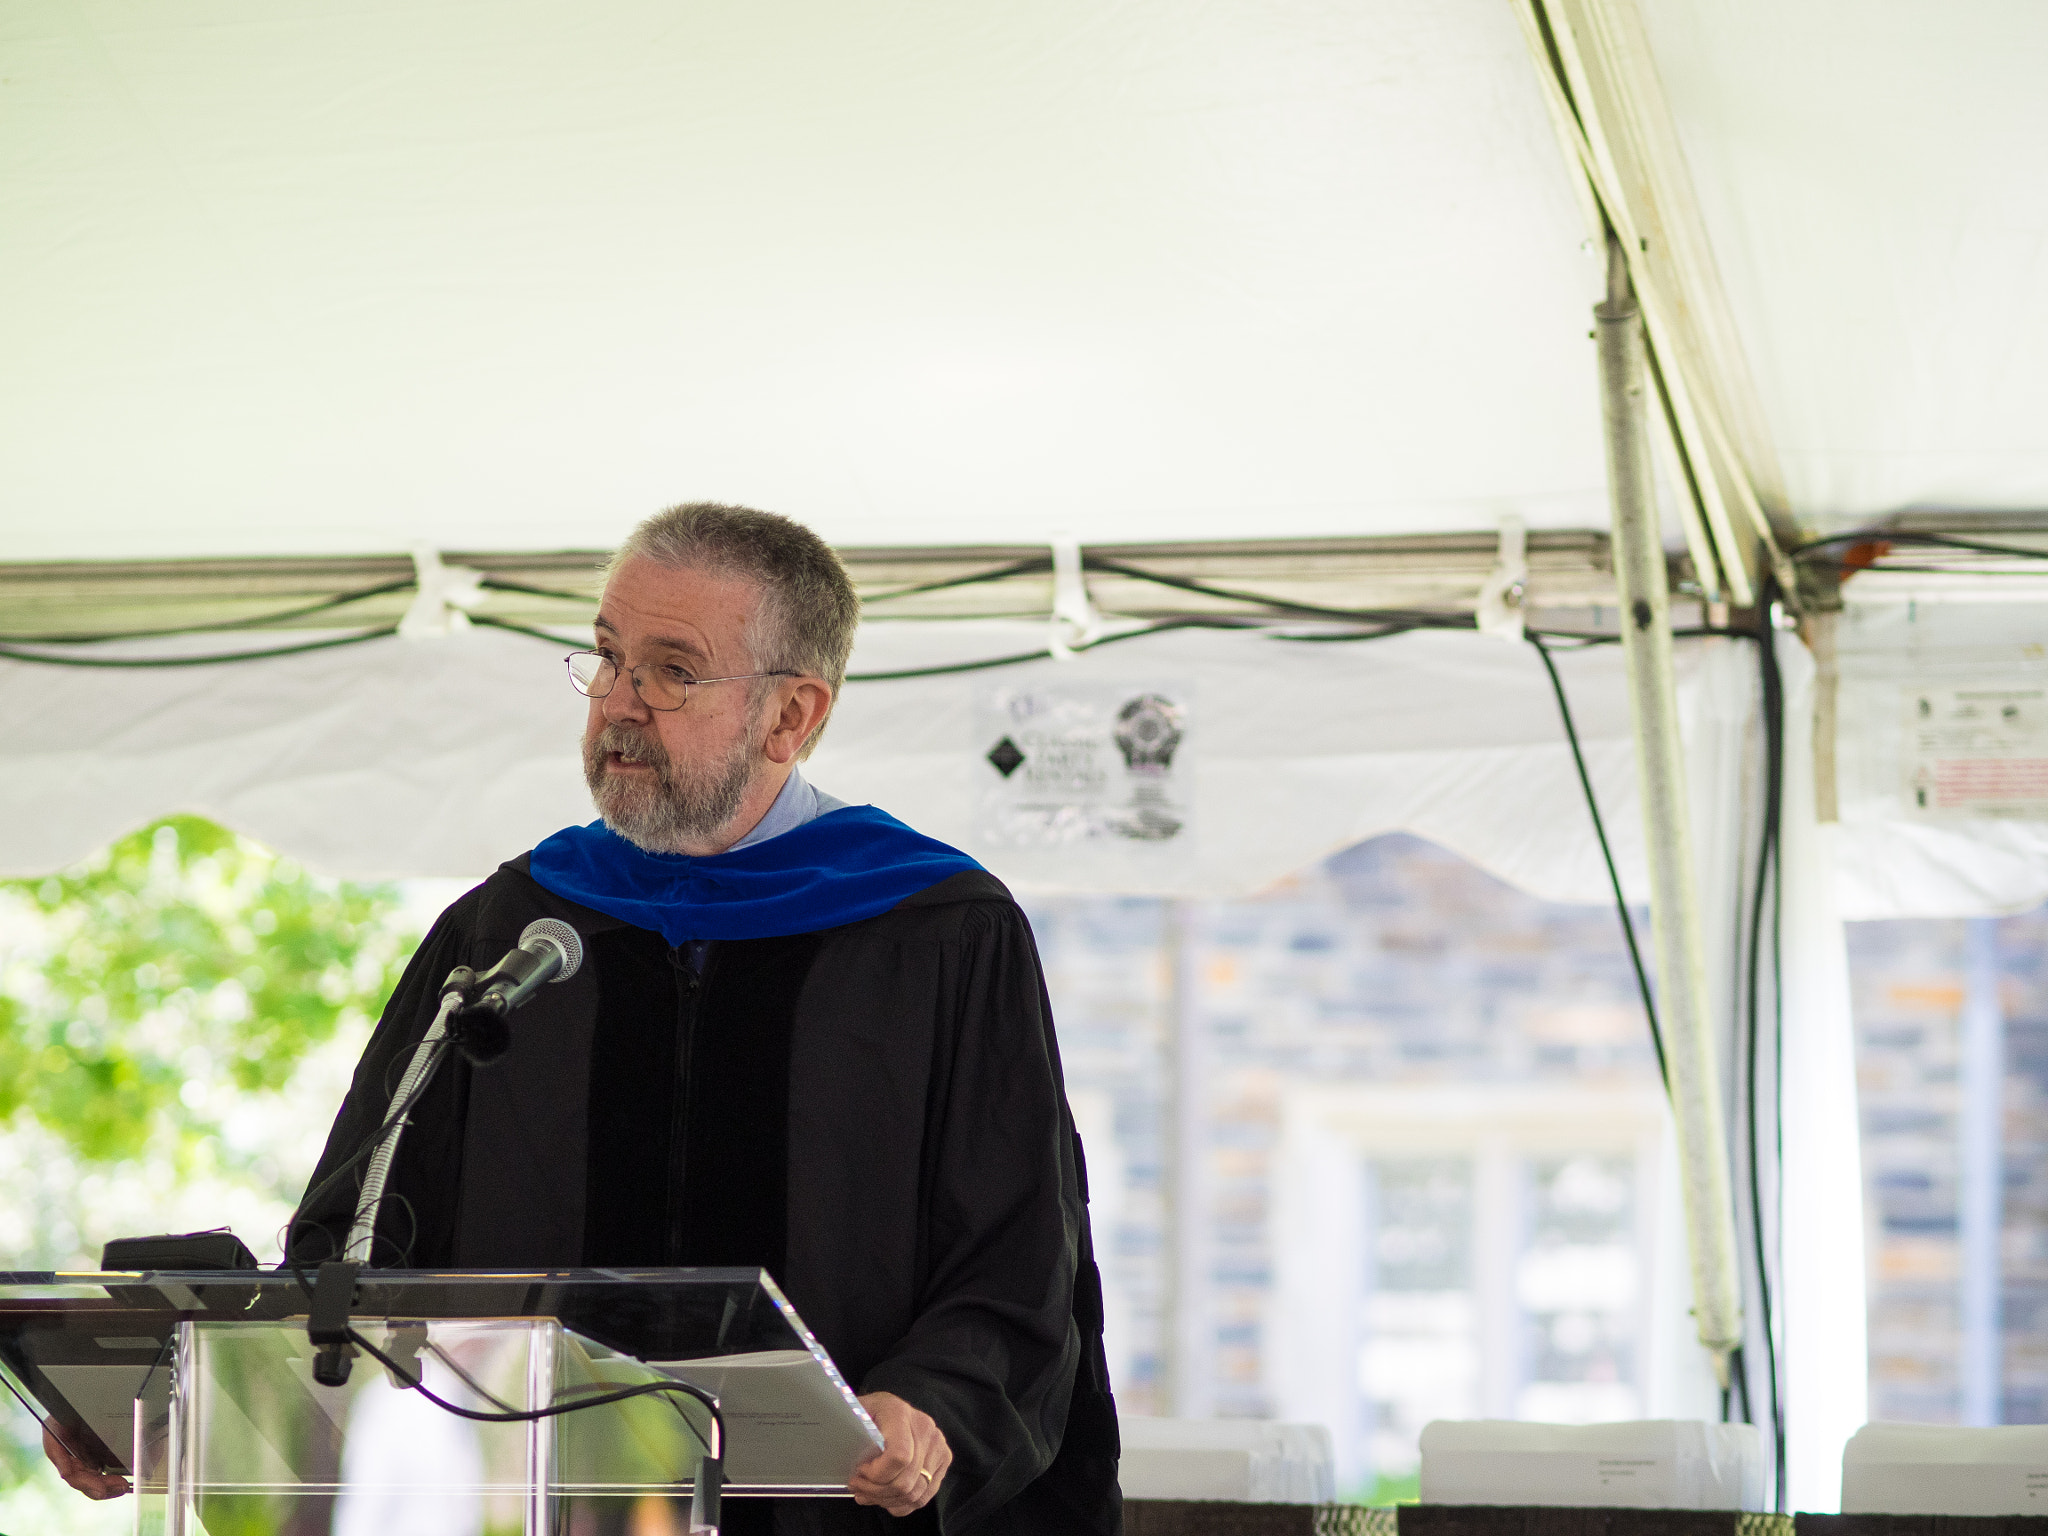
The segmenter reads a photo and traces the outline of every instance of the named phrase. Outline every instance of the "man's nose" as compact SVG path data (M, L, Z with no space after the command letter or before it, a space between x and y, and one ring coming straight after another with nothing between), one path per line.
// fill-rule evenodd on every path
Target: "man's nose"
M649 720L652 713L641 698L629 672L621 670L616 677L612 689L602 699L602 711L607 721L612 722Z

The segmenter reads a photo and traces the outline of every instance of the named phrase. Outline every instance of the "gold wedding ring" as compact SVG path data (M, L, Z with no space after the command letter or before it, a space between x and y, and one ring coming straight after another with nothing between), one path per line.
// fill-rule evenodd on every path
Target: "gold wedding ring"
M922 1478L930 1480L932 1476L928 1469L920 1468L917 1474Z

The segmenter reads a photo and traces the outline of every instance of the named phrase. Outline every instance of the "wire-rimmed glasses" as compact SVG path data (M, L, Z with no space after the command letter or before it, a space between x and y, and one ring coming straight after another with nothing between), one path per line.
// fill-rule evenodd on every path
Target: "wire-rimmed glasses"
M588 698L604 698L613 690L622 671L629 677L636 695L651 710L666 712L682 709L688 702L690 690L705 684L768 677L799 676L795 671L771 671L714 678L694 678L681 666L664 663L650 663L628 669L622 668L610 657L596 651L576 651L564 658L573 688Z

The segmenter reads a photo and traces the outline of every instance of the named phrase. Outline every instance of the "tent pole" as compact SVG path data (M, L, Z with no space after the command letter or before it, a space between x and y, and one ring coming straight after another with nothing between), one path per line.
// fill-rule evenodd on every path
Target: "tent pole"
M1703 930L1690 838L1688 803L1673 676L1666 567L1653 491L1645 391L1646 339L1624 251L1610 231L1607 300L1595 307L1612 513L1613 543L1650 878L1658 991L1687 1220L1697 1334L1724 1389L1728 1384L1730 1356L1743 1337L1736 1239L1721 1094L1706 989Z

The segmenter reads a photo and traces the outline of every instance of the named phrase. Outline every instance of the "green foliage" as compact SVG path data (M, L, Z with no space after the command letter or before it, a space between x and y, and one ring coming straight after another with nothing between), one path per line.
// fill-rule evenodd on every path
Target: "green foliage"
M181 1156L202 1139L217 1136L237 1095L273 1091L286 1083L303 1054L353 1015L374 1015L393 986L411 943L395 932L396 888L323 880L208 821L179 815L145 828L77 867L43 880L0 881L0 1124L31 1115L89 1160L117 1160L169 1145Z
M1368 1503L1377 1509L1393 1503L1421 1503L1421 1473L1410 1473L1405 1477L1377 1477L1356 1503Z
M1370 1482L1354 1488L1341 1496L1341 1502L1380 1508L1404 1504L1414 1504L1420 1502L1419 1471L1399 1476L1378 1475Z

